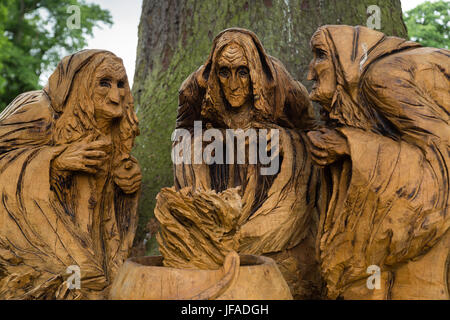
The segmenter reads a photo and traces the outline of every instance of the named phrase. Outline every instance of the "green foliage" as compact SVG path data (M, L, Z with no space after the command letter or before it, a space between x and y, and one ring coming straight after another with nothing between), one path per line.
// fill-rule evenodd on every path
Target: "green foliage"
M19 93L39 89L39 78L42 73L48 72L55 68L61 57L68 54L81 49L87 45L86 38L93 35L93 29L101 24L112 25L112 18L109 11L101 9L98 4L89 4L82 0L2 0L0 7L0 111L10 103ZM74 13L67 8L72 5L80 7L80 29L69 28L67 22Z
M419 5L415 8L405 13L404 18L408 31L411 40L416 41L425 46L449 49L450 40L449 36L450 18L450 2L442 0L434 2L427 1Z

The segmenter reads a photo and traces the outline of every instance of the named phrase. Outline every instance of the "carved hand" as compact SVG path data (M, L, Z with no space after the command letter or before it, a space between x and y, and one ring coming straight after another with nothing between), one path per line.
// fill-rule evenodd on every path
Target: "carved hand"
M325 166L331 164L340 158L345 155L349 155L350 153L348 145L346 138L339 133L335 130L327 129L328 128L323 128L318 131L311 131L307 133L310 142L308 146L313 158L314 162L321 166Z
M52 161L52 169L59 171L79 171L94 174L107 158L107 154L104 150L111 144L102 140L90 142L86 139L85 140L69 145L63 152Z
M130 156L130 157L122 160L113 172L114 178L115 183L127 194L136 193L134 192L138 191L141 185L142 177L141 171L138 163L135 158Z

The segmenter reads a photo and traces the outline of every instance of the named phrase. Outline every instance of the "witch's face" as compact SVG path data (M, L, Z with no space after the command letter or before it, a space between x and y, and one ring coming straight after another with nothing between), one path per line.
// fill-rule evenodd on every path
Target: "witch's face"
M313 54L313 59L309 66L308 80L314 81L314 83L310 95L311 100L315 101L321 104L325 109L329 110L336 88L336 78L334 66L323 37L324 37L322 33L318 33L313 36L311 43Z
M98 120L106 120L110 121L114 119L122 116L124 109L124 100L128 89L126 73L122 63L115 59L107 57L97 69L95 76L94 98L93 98L95 106L95 118Z
M226 46L221 53L219 57L217 67L218 73L218 77L220 81L221 87L228 102L233 108L238 108L244 105L250 98L250 78L248 66L248 62L245 56L244 51L241 46L233 43Z

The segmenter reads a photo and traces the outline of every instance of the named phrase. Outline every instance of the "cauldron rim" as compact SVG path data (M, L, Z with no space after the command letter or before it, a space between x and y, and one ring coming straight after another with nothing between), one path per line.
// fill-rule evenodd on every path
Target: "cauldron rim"
M148 256L132 257L127 259L125 263L135 265L141 267L148 267L167 270L169 269L174 270L191 270L214 271L218 269L194 269L167 267L162 265L163 257L160 255L157 256ZM274 260L268 257L256 255L246 254L239 254L240 260L240 268L245 268L258 266L275 264Z

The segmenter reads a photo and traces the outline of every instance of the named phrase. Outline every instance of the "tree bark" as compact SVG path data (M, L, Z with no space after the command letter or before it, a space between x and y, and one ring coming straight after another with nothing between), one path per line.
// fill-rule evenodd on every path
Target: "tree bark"
M178 89L185 78L199 67L206 59L216 34L229 27L241 27L254 31L263 43L267 53L280 59L294 78L299 79L309 90L311 85L306 79L308 66L312 56L309 45L310 38L318 27L325 24L366 25L369 17L366 9L371 5L377 5L381 11L381 31L388 35L407 37L407 31L403 22L400 0L232 0L168 0L164 1L144 0L139 30L136 67L133 90L136 108L140 121L141 135L138 139L135 153L143 169L143 191L140 208L140 218L137 241L143 239L145 225L153 213L156 195L162 187L173 185L170 136L175 127L176 112L178 103Z

